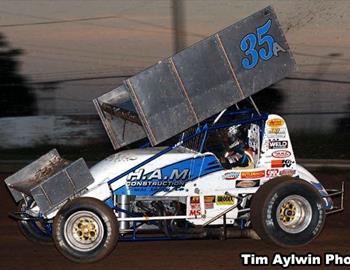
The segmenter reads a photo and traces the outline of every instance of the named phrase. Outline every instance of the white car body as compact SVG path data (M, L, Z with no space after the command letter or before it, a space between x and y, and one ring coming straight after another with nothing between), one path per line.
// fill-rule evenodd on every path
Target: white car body
M253 194L267 181L276 177L286 175L302 179L312 184L323 196L327 195L326 191L316 178L304 168L296 163L290 138L286 124L282 117L271 113L266 120L261 145L259 135L249 139L253 147L261 147L254 158L256 162L254 168L234 168L230 169L218 168L205 171L208 167L208 160L215 163L212 167L219 166L220 162L214 154L209 152L201 153L182 147L178 147L168 153L164 154L131 173L120 178L109 186L108 182L137 165L165 149L161 147L146 148L122 151L110 156L93 166L90 170L95 182L87 187L88 191L83 196L96 198L105 202L113 208L111 190L117 195L134 195L142 197L178 197L181 202L186 203L187 210L186 219L196 225L202 225L238 202L235 198L243 194ZM152 192L152 187L147 186L151 182L174 181L174 179L167 179L169 173L164 174L164 170L173 167L171 173L175 176L185 176L183 170L190 169L183 184L176 188L171 186L162 191L157 185ZM227 214L227 223L232 224L242 213L246 213L248 209L237 207ZM326 210L332 208L332 200L324 198ZM222 224L223 220L219 219L210 224ZM48 218L54 217L57 211L48 214ZM180 167L185 163L186 165L182 171ZM180 164L178 168L173 164ZM197 175L193 175L193 171L197 172Z

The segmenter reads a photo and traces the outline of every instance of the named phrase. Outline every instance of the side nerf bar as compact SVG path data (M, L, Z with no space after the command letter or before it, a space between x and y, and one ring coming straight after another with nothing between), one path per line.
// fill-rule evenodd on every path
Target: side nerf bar
M326 190L328 194L322 197L330 198L339 197L340 195L340 206L336 206L334 207L330 210L326 211L326 213L327 215L336 213L341 212L344 210L344 202L345 184L343 180L340 190L336 189L326 189Z

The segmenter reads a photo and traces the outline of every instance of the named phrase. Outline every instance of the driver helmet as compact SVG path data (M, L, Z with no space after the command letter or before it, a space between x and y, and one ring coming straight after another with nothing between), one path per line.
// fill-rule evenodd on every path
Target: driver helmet
M240 131L239 129L240 125L233 125L235 126L231 126L228 130L228 132L227 134L231 144L230 145L229 147L232 148L238 145L239 143Z

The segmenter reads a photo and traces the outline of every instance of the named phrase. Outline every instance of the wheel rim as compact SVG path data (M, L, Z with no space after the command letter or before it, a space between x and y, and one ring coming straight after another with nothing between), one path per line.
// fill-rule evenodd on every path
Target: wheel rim
M101 242L103 238L104 232L104 227L100 218L95 214L89 211L78 211L70 216L67 220L64 227L64 235L66 240L71 247L77 250L85 252L90 251L96 248Z
M311 221L312 215L312 208L310 204L304 197L297 195L290 195L282 200L277 207L276 216L278 223L282 230L286 231L286 232L295 234L301 232L307 228Z

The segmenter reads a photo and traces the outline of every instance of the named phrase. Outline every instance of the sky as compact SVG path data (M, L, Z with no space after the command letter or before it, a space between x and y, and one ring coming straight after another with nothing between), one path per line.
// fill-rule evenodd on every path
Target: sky
M173 53L172 1L167 0L93 1L46 1L18 0L12 1L0 0L0 32L4 34L12 46L23 49L25 53L21 58L21 72L33 82L62 81L53 92L36 91L40 100L40 114L81 114L94 112L91 99L118 86L122 80L118 76L131 75L140 71ZM233 23L270 4L274 7L299 67L299 76L313 76L341 80L346 78L350 71L350 8L350 1L343 0L329 1L302 1L294 0L276 1L256 0L240 1L220 0L214 1L202 0L184 1L184 21L186 29L185 40L189 45Z

